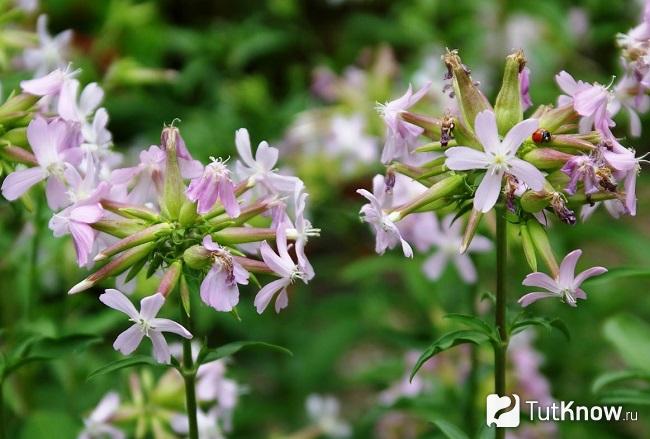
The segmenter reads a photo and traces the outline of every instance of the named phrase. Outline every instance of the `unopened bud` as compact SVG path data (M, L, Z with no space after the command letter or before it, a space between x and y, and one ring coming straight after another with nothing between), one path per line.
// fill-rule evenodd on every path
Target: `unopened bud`
M116 276L122 273L148 255L155 246L155 242L149 242L128 250L121 255L109 262L101 268L73 287L69 290L68 294L75 294L81 292L90 288L97 283L109 277Z
M560 134L556 135L553 135L549 146L560 149L576 150L586 152L590 152L597 148L596 147L595 144L585 138L586 136L571 134Z
M464 177L459 174L453 174L434 184L420 195L410 202L396 209L395 210L400 212L400 219L413 212L423 206L431 203L436 200L449 196L459 190L463 186Z
M171 293L178 283L181 274L182 268L182 263L179 261L174 261L168 268L164 273L158 288L156 291L166 297Z
M553 169L562 167L568 160L575 156L550 148L535 148L524 154L522 158L539 169Z
M162 201L161 205L163 213L170 219L178 219L181 207L186 199L184 192L185 188L181 174L177 156L177 145L180 138L180 134L178 128L172 126L164 128L161 135L161 145L166 155L166 163L164 185Z
M112 256L128 249L144 243L153 241L162 236L169 234L173 228L171 224L167 223L161 223L152 226L130 235L114 244L101 251L95 258L94 261L99 261Z
M559 267L554 255L545 229L536 219L529 219L526 224L532 242L536 250L540 255L548 267L554 278L557 277L559 272Z
M220 244L229 245L262 241L266 240L275 240L276 234L274 230L270 228L238 227L229 227L227 228L212 234L213 239Z
M151 224L139 219L119 219L115 220L107 219L102 219L90 225L94 229L119 238L125 238L142 230Z
M562 126L570 123L578 119L578 114L576 113L572 104L568 104L563 106L545 111L539 118L539 128L547 130L552 133L557 131Z
M473 208L469 216L467 225L465 229L464 235L459 250L461 254L465 253L469 247L477 230L483 215L483 213Z
M190 199L185 199L183 204L181 207L179 215L179 223L183 226L188 226L194 223L198 216L196 203L189 200Z
M26 127L20 127L11 129L5 133L0 137L0 142L6 142L12 145L24 148L29 148L29 143L27 139Z
M519 74L525 65L526 60L522 51L519 50L507 56L506 61L502 84L501 88L495 102L495 114L499 133L504 135L515 125L523 120L523 109L521 99Z
M402 111L399 116L403 120L424 129L423 135L433 140L438 140L441 135L441 120L427 116L409 112L410 111Z
M233 260L238 263L244 268L248 271L252 273L267 274L274 274L274 272L262 261L251 259L244 257L237 256L233 256Z
M101 200L102 207L118 215L128 218L140 219L152 222L157 222L161 220L160 214L150 209L140 206L123 203L111 200Z
M537 261L535 251L535 247L533 243L532 238L529 232L527 224L523 223L520 226L520 231L522 246L523 251L527 262L529 266L533 272L537 271Z
M453 87L464 120L472 129L477 114L484 110L492 110L491 106L486 98L471 78L469 69L462 64L461 60L456 51L448 51L443 57L443 61L451 74Z
M202 270L207 268L212 265L212 253L207 249L201 245L195 245L185 250L183 254L183 260L188 267L198 270Z
M541 211L550 205L550 198L548 193L544 191L536 192L537 191L527 190L520 198L520 204L522 208L525 212L532 213L536 213Z
M41 97L23 93L9 97L0 107L0 123L5 123L9 119L14 120L18 117L22 117L27 112L37 103L40 98Z
M29 165L38 165L36 158L32 153L20 147L11 145L7 145L5 146L0 146L0 156L4 157L9 160L13 162L21 163Z

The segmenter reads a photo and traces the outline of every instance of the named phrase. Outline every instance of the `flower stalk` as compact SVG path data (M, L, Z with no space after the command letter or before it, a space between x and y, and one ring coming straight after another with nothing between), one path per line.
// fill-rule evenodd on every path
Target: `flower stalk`
M506 307L507 293L506 286L507 254L507 224L505 214L505 209L503 203L499 203L496 207L496 272L497 276L496 283L495 324L499 338L499 342L494 344L494 392L500 396L506 395L506 355L508 343L508 336L506 324ZM501 439L505 437L505 429L501 428L496 428L496 438Z

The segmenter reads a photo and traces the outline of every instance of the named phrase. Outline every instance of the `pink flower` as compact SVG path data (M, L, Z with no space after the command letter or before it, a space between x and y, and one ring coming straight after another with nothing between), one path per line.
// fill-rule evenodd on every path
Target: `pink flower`
M58 114L65 120L81 124L85 124L94 111L100 104L104 96L104 92L100 86L96 83L91 83L85 86L79 97L79 81L75 79L71 79L63 83L60 94L58 104Z
M72 38L72 30L66 30L53 37L49 33L47 29L47 15L39 15L37 22L37 32L39 40L39 46L34 48L29 48L25 49L22 60L26 68L35 71L34 76L38 77L42 76L56 68L63 68L66 64L65 57L68 51L68 47Z
M289 238L294 240L295 244L295 250L299 265L303 267L308 277L314 277L314 271L305 254L305 247L310 237L315 237L320 236L320 229L313 228L311 222L305 218L305 212L306 201L308 194L302 193L297 196L295 211L295 226L287 216L282 226L286 228L286 233Z
M301 189L303 184L297 177L280 175L275 171L279 153L277 148L272 147L265 141L261 142L258 147L254 157L253 157L249 134L245 127L236 131L235 143L240 159L236 163L235 167L237 176L244 180L248 181L249 187L259 182L267 191L270 194L286 193L293 194Z
M142 204L150 202L156 202L159 196L162 192L164 180L164 172L166 160L164 150L163 152L159 146L153 145L148 149L140 152L140 162L137 166L133 167L117 169L112 172L110 178L111 183L118 186L132 186L128 196L128 202L135 204Z
M409 149L414 143L417 138L422 134L423 129L407 122L400 118L400 113L410 108L426 95L431 84L429 82L414 94L411 85L403 96L393 101L378 106L378 110L383 118L387 128L386 141L381 158L382 163L388 163L394 159L408 155Z
M203 214L209 212L217 201L219 200L230 217L235 218L239 216L240 212L240 207L236 198L234 185L230 177L230 172L223 161L213 159L212 163L208 164L204 170L202 176L191 181L186 193L189 199L198 203L197 209L198 213Z
M568 96L561 96L558 103L561 105L572 103L575 110L582 118L580 122L580 132L586 132L594 128L604 133L610 133L610 127L616 126L611 117L612 112L608 107L612 98L612 94L603 86L599 84L589 84L582 81L576 81L571 75L564 71L556 75L556 81L560 87Z
M378 254L383 254L388 249L392 249L399 243L401 243L403 254L407 257L412 257L413 253L412 249L408 242L403 238L400 231L395 223L397 219L394 215L388 214L384 211L384 207L390 201L386 199L386 191L382 176L378 175L373 180L373 194L364 189L357 190L357 193L366 198L371 203L363 205L360 211L361 219L372 226L375 232L376 238L376 245L375 249Z
M137 311L129 299L120 291L113 289L108 289L99 298L104 304L126 314L134 324L118 336L113 345L114 349L125 355L131 354L140 344L145 335L152 340L154 356L159 363L169 364L171 359L169 347L162 333L171 332L188 339L193 337L182 325L168 319L155 317L166 300L160 292L142 299L140 312Z
M591 156L585 155L578 155L569 159L561 169L570 179L565 190L568 194L572 195L576 193L578 182L582 181L584 184L584 190L585 194L591 194L600 191L600 187L598 183L597 171L602 164L600 163Z
M288 300L287 287L299 279L306 283L313 278L313 273L308 273L303 265L294 262L288 252L286 236L282 227L278 228L276 241L278 250L276 254L266 241L262 242L260 252L263 260L270 269L281 278L271 282L263 287L257 294L254 301L257 312L261 314L267 307L276 294L275 309L277 313L288 305Z
M459 251L462 240L462 220L453 221L455 214L446 215L440 224L434 215L434 229L429 231L431 237L432 243L438 250L424 262L423 269L428 278L435 280L439 279L450 260L455 266L459 274L463 281L469 284L475 283L477 279L477 273L469 254L473 252L478 253L486 252L492 250L492 245L491 241L481 235L476 235L465 253L461 255Z
M518 123L507 133L502 141L499 140L495 115L490 109L481 112L476 116L475 127L476 135L483 146L484 151L480 151L467 147L462 146L449 148L445 153L447 157L446 165L449 169L462 171L476 169L483 169L487 171L477 189L474 200L474 208L482 212L487 212L492 209L496 202L500 193L504 173L512 174L532 189L538 191L543 189L545 179L542 173L530 163L516 157L516 153L524 140L531 136L538 126L538 121L534 119L528 119Z
M49 207L54 210L63 207L62 200L66 200L63 174L67 163L75 165L81 161L81 150L77 148L69 148L71 131L68 125L62 120L55 120L49 123L41 117L36 117L29 125L27 129L27 137L39 166L16 171L6 177L2 185L2 192L6 199L12 201L20 197L35 184L47 179L46 193Z
M624 181L625 195L625 208L630 215L636 215L636 180L641 168L641 163L645 163L649 162L645 158L647 154L640 157L635 157L635 151L624 147L613 138L609 138L613 149L604 151L603 155L605 159L610 165L614 169L616 178Z
M203 247L212 252L214 263L201 284L200 293L203 302L212 307L218 311L230 312L239 302L239 295L238 284L244 285L248 284L249 273L237 262L232 257L228 250L213 242L211 236L208 235L203 238Z
M121 439L125 439L126 435L122 431L110 424L111 419L115 416L120 404L120 400L119 395L115 392L108 392L101 400L97 406L88 417L84 419L84 429L76 439L95 439L100 438Z
M582 253L579 249L571 252L564 258L561 264L558 277L554 279L544 273L536 272L529 274L522 283L523 285L544 288L547 292L535 292L529 293L520 298L518 302L525 307L538 300L551 297L556 297L573 307L577 306L577 299L586 299L586 294L579 286L587 279L607 272L607 269L603 267L592 267L576 275L574 274L577 262Z
M78 74L80 70L70 71L69 67L63 70L57 69L44 76L34 79L21 81L20 86L24 92L37 96L52 96L60 93L65 82Z

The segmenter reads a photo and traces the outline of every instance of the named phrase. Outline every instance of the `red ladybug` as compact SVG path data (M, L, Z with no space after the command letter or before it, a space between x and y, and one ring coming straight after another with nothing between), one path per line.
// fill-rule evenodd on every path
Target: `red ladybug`
M547 143L551 141L551 134L548 130L542 129L541 128L537 130L532 134L532 138L533 142L538 143Z

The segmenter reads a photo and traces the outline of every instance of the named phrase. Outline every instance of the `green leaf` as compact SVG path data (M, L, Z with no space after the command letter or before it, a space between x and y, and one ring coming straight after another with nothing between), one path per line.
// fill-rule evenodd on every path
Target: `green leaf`
M619 389L609 391L602 394L599 399L603 404L622 405L637 405L650 406L650 391L638 389Z
M201 364L217 360L234 354L244 348L255 347L261 347L285 353L291 356L293 356L291 351L283 347L264 342L254 341L239 341L230 343L214 349L207 349L201 352L197 360L197 364Z
M513 335L522 331L531 326L539 326L545 328L550 332L554 329L558 330L565 336L567 340L570 340L570 333L568 328L562 320L558 318L535 317L517 319L511 324L510 333Z
M150 366L171 367L167 364L157 363L151 356L139 355L129 357L120 359L103 366L97 369L90 374L87 379L89 380L97 376L98 376L114 372L122 369L146 365Z
M608 269L608 271L602 275L587 279L584 283L591 285L596 285L613 281L624 278L639 277L650 277L650 270L646 268L620 267Z
M437 354L460 344L471 343L479 345L490 340L490 337L484 333L476 330L460 330L445 334L437 340L424 351L414 366L410 376L411 381L415 375L425 362Z
M604 373L597 378L592 385L592 393L598 393L605 387L615 383L631 380L645 380L650 382L650 372L642 370L624 370L620 371L613 371Z
M642 320L632 315L624 314L620 314L610 318L606 321L603 329L605 338L612 343L629 367L650 371L650 362L647 361L650 356L650 325Z
M82 427L78 421L67 413L63 411L49 411L42 410L33 412L26 418L22 429L18 437L21 439L34 439L46 437L76 437L79 431Z
M491 337L493 337L495 333L492 327L486 322L480 318L476 316L465 314L454 313L450 313L444 317L451 320L457 321L469 327L483 332Z
M82 334L73 334L61 337L43 337L39 336L31 338L27 346L20 346L18 352L20 356L15 356L7 362L4 372L5 376L30 363L50 360L85 349L91 345L100 342L101 338L94 335Z
M447 421L440 419L435 419L430 421L437 426L447 438L452 439L470 439L467 435L455 425Z
M477 437L479 438L477 439L493 439L495 436L495 431L496 427L492 426L488 427L487 425L483 425L483 426L480 432Z

